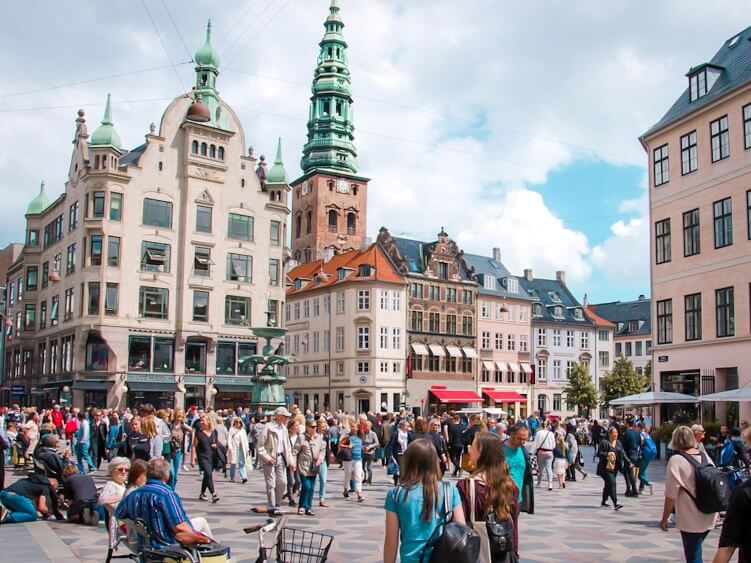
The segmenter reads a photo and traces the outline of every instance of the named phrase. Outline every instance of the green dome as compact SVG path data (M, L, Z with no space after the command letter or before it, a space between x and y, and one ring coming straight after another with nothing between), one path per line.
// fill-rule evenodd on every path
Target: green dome
M206 38L204 45L195 53L194 58L196 63L202 66L210 66L216 68L218 68L220 61L218 53L216 52L211 44L211 21L209 20L207 25Z
M40 191L30 202L27 207L26 214L39 214L43 212L51 203L45 191L45 185L43 180L40 187Z
M269 171L266 178L267 183L280 184L288 184L288 178L282 159L281 138L279 138L274 164Z
M114 127L114 125L111 119L110 95L108 93L104 116L99 127L94 132L91 137L91 145L98 146L110 146L119 150L121 147L121 141L119 136Z

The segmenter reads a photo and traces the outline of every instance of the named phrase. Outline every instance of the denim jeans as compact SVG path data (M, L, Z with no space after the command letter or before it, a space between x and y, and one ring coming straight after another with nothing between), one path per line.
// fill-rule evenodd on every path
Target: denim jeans
M170 463L171 465L170 477L169 482L169 486L174 490L176 486L177 478L181 469L183 461L183 454L182 450L173 453Z
M314 487L315 487L316 476L303 476L301 478L301 484L300 507L308 510L312 509L312 503Z
M639 462L639 490L643 491L650 483L647 477L647 468L651 460L646 459L642 458Z
M238 471L241 479L247 479L247 474L246 467L244 459L242 460L238 460L238 463L234 464L230 464L229 472L230 480L235 480L236 467Z
M89 471L94 471L95 469L93 460L92 460L88 443L77 443L75 446L75 450L77 461L78 468L80 473L85 473L84 468L83 462L85 461L88 465Z
M326 485L328 465L325 461L319 466L319 471L318 475L316 479L319 485L319 502L325 501L326 491Z
M32 522L37 519L37 511L32 501L26 497L6 490L0 491L0 501L8 511L6 522L11 523L19 523Z
M702 543L710 531L700 532L702 533L681 532L681 536L683 544L686 563L703 563L702 552Z

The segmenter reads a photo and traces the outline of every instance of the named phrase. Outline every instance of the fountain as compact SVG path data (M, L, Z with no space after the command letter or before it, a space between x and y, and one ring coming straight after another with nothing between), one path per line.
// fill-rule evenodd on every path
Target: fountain
M290 362L291 358L284 355L284 345L282 341L275 350L270 341L275 338L282 338L286 333L287 329L269 326L250 329L256 337L266 339L266 344L261 348L261 353L240 359L242 363L248 361L252 366L263 365L262 369L250 378L253 384L252 399L252 408L254 412L260 407L265 414L272 414L275 408L286 405L284 387L287 378L278 370Z

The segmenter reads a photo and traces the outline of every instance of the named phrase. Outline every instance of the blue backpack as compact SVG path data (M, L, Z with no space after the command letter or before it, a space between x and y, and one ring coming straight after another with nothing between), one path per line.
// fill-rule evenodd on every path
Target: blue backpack
M647 461L651 461L655 459L657 455L657 449L655 444L653 440L646 432L643 436L643 442L641 448L642 457Z
M735 452L734 445L732 439L728 438L725 442L720 452L719 459L719 466L723 467L733 465L735 458Z

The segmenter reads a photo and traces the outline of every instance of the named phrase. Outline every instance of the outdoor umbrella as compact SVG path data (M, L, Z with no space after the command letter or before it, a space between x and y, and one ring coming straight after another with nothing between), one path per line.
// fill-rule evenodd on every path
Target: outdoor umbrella
M656 404L669 404L696 403L699 399L695 396L685 394L660 391L651 391L638 394L622 397L609 402L610 406L648 406Z
M733 402L737 401L742 402L751 401L751 388L743 388L723 391L705 395L698 397L698 401L719 402Z

